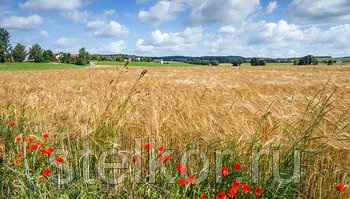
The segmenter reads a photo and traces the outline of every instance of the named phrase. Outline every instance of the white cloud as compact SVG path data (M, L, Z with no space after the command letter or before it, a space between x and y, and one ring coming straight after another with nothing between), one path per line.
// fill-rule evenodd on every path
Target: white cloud
M107 24L105 21L97 20L93 21L89 21L87 24L87 28L89 29L93 29L91 30L95 29L99 29L105 27Z
M143 39L138 39L136 45L136 50L137 52L146 53L152 53L156 52L154 50L154 46L145 44Z
M289 11L293 20L297 21L308 21L320 23L329 22L334 22L336 23L340 21L350 21L350 0L316 0L318 1L310 0L293 0L289 6Z
M75 11L63 12L61 13L64 17L74 22L79 23L85 22L89 20L88 19L91 14L87 11L81 11L73 10Z
M93 30L93 36L102 37L116 37L122 35L128 34L129 32L128 28L124 25L122 25L115 21L110 21L107 25L107 23L103 21L97 20L98 21L94 21L88 22L87 27L88 29Z
M43 12L52 11L71 11L76 9L83 5L83 2L80 0L29 0L24 3L20 3L20 7L23 9L34 11L45 11Z
M248 0L244 1L238 0L229 0L231 1L223 0L189 0L188 3L191 8L191 12L188 21L191 24L197 25L200 24L205 24L228 23L238 23L247 18L257 10L260 6L259 0Z
M227 28L225 27L220 28L217 35L214 36L215 40L210 40L207 44L212 54L251 56L278 57L286 57L303 56L308 54L321 55L346 56L349 53L350 39L347 34L350 32L350 24L346 24L337 26L330 27L329 29L321 29L314 26L309 28L304 29L297 25L289 23L283 20L281 20L276 23L261 21L243 25L233 32L227 31L219 31Z
M283 20L281 20L277 22L279 23L269 23L263 22L262 24L260 23L255 23L256 27L255 28L257 33L253 35L249 42L249 44L255 45L256 44L261 45L259 44L268 45L272 45L272 46L276 43L280 43L279 46L283 43L287 44L287 46L294 42L300 41L303 37L303 33L299 28L299 27L294 24L287 24L289 23Z
M112 42L108 44L100 44L93 47L88 48L89 52L93 54L97 53L104 54L114 54L123 53L126 47L125 45L125 41L121 40L113 42Z
M151 54L157 52L156 56L161 55L181 53L181 54L194 55L201 53L202 47L201 49L202 44L201 43L205 40L207 36L203 32L203 28L199 27L192 28L187 28L182 32L163 32L159 30L152 31L151 38L146 43L144 39L139 39L136 44L136 48L135 51L145 53Z
M185 10L185 6L183 2L178 0L174 0L170 1L160 0L156 5L152 7L147 11L141 10L138 15L138 19L142 22L144 23L148 23L154 25L159 25L164 22L167 21L174 20L176 17L178 12L184 11Z
M105 10L104 13L105 16L112 16L116 14L116 10L112 9L108 10Z
M267 13L270 14L274 11L277 6L277 1L272 1L274 2L270 2L267 7L266 10Z
M47 31L43 30L41 30L39 34L40 38L45 39L49 37L49 35Z
M79 49L83 46L84 46L84 42L82 40L73 38L63 37L57 40L54 45L55 47L55 52L65 52L74 53L78 53Z
M43 19L40 16L35 14L27 17L22 17L15 15L16 16L4 17L4 18L0 20L0 25L5 28L10 29L11 29L30 30L35 29L41 24L43 23Z
M219 31L221 33L231 33L232 34L236 32L237 31L235 27L231 26L224 26L220 28Z

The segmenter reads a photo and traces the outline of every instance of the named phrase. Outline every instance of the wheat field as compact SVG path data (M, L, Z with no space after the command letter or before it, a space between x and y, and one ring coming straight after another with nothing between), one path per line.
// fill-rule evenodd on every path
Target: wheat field
M324 98L329 99L326 114L313 134L323 137L320 141L312 145L312 150L319 150L321 145L328 154L318 160L342 169L342 174L336 173L331 181L349 179L350 132L345 119L350 116L347 111L350 107L350 66L298 66L234 67L225 66L215 67L132 67L98 66L94 68L79 69L11 72L0 72L0 80L1 114L4 120L20 121L23 117L28 124L31 132L47 132L55 136L56 142L64 146L66 137L88 138L98 142L101 138L106 145L115 144L124 149L132 142L120 142L121 137L135 138L153 137L176 149L184 148L190 139L199 138L207 143L217 140L227 140L233 138L240 140L249 140L253 135L259 134L258 142L263 148L283 142L286 146L304 135L283 135L284 124L292 124L302 120L313 120L305 112L310 101ZM310 185L309 191L302 190L306 196L308 193L313 185L316 192L330 182L326 179L312 183L315 179L310 175L304 183ZM120 130L100 127L116 123L124 128ZM140 75L146 68L147 72L144 76ZM261 118L267 116L261 124ZM339 124L336 130L335 124ZM340 123L339 118L344 120Z

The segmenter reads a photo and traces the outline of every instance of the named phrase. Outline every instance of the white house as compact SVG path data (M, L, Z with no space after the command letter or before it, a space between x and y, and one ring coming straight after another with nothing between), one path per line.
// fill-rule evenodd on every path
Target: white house
M157 63L164 64L164 63L163 59L153 59L153 62Z

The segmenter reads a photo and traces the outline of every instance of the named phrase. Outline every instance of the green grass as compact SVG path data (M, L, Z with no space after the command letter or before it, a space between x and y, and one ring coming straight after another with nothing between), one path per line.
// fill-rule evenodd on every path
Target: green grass
M66 69L81 68L81 66L79 66L71 64L67 64L51 63L41 63L27 62L23 62L21 63L1 63L0 66L0 71L12 71L31 70L42 70L61 69Z
M350 57L338 57L340 58L336 57L331 57L333 58L317 58L317 59L320 63L324 61L325 60L330 60L328 59L332 60L336 60L339 59L343 61L343 64L345 62L349 63L350 61Z
M168 61L170 62L165 61L164 64L157 63L151 62L139 62L133 61L128 64L130 66L142 66L159 67L177 67L175 66L181 67L194 66L196 66L191 64L180 62L176 62ZM122 66L126 63L125 62L109 61L99 61L94 64L99 65L115 65Z

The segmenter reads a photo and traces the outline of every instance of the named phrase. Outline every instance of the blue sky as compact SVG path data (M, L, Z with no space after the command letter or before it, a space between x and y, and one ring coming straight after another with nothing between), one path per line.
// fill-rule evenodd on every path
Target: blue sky
M303 56L307 54L338 56L350 56L350 0L200 0L67 0L0 0L0 26L8 30L11 35L10 43L15 46L17 42L29 47L36 42L45 49L49 49L55 52L64 52L77 53L82 46L91 53L108 54L122 53L149 56L183 55L188 56L219 55L230 55L272 57L284 57Z

